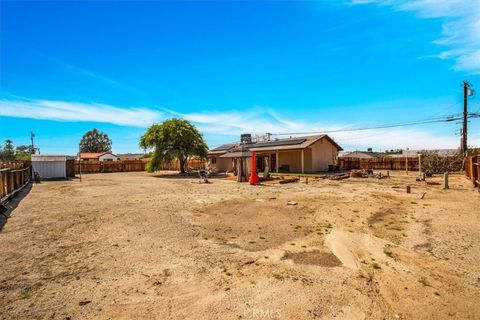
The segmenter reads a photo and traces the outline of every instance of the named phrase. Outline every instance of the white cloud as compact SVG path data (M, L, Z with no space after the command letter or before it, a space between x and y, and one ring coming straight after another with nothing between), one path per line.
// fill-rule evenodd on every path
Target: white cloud
M88 78L98 81L102 82L112 87L115 87L122 90L139 95L146 96L147 94L143 91L139 89L112 79L94 72L87 69L76 66L54 57L41 54L41 55L54 62L73 73L75 73Z
M469 72L473 74L480 74L480 1L476 0L353 0L349 3L354 5L371 4L376 4L384 6L390 6L397 10L414 12L422 19L437 18L442 20L442 32L439 39L433 42L444 48L442 52L434 56L441 59L455 59L454 69L456 70Z
M237 141L241 133L249 133L262 135L268 132L275 134L280 133L289 133L294 136L306 132L327 132L362 127L362 124L355 123L347 124L331 124L306 120L286 119L271 108L265 107L256 107L242 111L181 113L166 109L159 111L148 108L122 108L104 104L41 100L17 99L0 99L0 116L38 119L58 121L87 122L101 122L124 126L146 127L172 117L184 118L194 123L200 131L216 141L230 142ZM415 128L396 128L356 131L332 132L328 134L347 149L364 149L371 146L376 149L407 148L413 149L450 148L455 148L459 145L458 137L447 135L439 135L417 127ZM472 136L469 141L471 145L480 145L480 135Z
M239 135L243 133L247 133L264 134L268 132L272 133L299 132L311 131L316 128L319 130L338 130L346 126L335 126L312 122L308 122L296 120L288 120L283 118L270 108L264 107L255 107L241 112L236 111L222 112L208 112L186 113L180 113L165 109L165 111L175 116L184 118L197 124L199 127L204 128L203 132L217 134L222 132L227 135Z
M170 110L164 110L169 114L184 118L193 122L199 127L200 131L207 134L233 137L237 138L242 133L264 134L268 132L273 133L290 133L323 132L351 129L362 125L355 124L331 125L324 123L309 121L287 120L280 117L273 109L257 107L240 113L236 112L210 112L181 114ZM447 135L439 135L426 130L414 128L405 128L376 129L357 131L346 131L329 133L339 144L349 149L365 149L369 147L382 150L395 148L426 149L435 149L456 148L459 144L458 137ZM480 136L473 136L470 140L470 145L480 145Z
M162 116L162 112L157 111L145 108L121 108L99 103L90 103L70 102L46 100L34 100L20 99L14 100L0 99L0 116L39 119L61 121L85 121L109 123L118 125L131 126L146 127L161 120Z

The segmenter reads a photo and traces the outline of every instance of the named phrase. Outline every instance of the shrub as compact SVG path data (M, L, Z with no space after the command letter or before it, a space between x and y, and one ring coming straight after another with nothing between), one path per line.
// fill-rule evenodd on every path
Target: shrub
M438 174L446 172L450 172L461 171L463 168L463 158L462 153L458 152L454 154L446 156L440 156L434 151L424 151L421 153L422 157L422 171L427 174Z

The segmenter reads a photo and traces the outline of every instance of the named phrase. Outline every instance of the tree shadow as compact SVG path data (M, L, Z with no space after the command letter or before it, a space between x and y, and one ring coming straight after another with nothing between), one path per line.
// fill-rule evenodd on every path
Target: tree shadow
M30 183L25 187L13 197L10 201L6 203L2 206L0 206L0 231L2 231L9 218L17 207L23 198L25 198L28 194L32 188L32 183Z
M152 177L164 179L168 179L179 180L186 179L184 180L193 179L200 179L199 173L195 172L193 173L164 173L166 174L158 173L151 176ZM214 173L216 174L212 174L208 177L209 181L211 179L220 179L228 177L229 176L225 173Z

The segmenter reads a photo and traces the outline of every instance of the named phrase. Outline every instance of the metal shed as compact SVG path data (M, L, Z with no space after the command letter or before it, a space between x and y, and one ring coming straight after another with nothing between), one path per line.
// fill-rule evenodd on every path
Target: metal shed
M33 168L34 171L39 174L41 179L63 179L67 178L66 166L67 156L63 155L43 155L32 155L31 159Z

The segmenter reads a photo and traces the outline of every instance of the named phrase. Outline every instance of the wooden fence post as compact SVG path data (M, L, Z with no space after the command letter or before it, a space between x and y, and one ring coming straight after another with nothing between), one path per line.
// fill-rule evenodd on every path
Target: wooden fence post
M418 157L418 163L419 177L421 177L421 154L419 154Z
M4 196L5 194L4 187L5 189L4 182L4 177L3 170L0 169L0 198Z
M11 193L14 189L15 191L14 185L15 181L14 180L14 176L11 171L13 170L9 169L7 172L9 180L8 178L9 183L8 190L7 194L8 193Z

